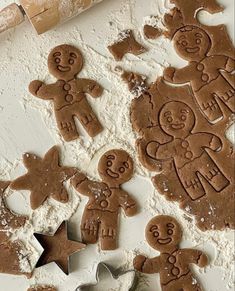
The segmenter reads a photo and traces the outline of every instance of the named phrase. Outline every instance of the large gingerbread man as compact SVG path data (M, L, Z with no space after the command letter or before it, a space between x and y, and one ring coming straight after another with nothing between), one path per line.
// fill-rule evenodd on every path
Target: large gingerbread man
M195 117L194 113L188 105L182 102L176 101L170 101L161 108L159 115L159 124L164 133L171 137L171 141L161 144L156 141L151 141L146 147L147 154L152 158L156 160L166 160L173 159L176 171L176 172L182 185L192 200L196 200L206 195L206 191L203 185L206 182L210 184L218 193L229 185L230 183L205 149L209 149L216 152L221 150L222 146L222 143L219 137L207 132L192 132L195 125Z
M164 74L164 79L170 82L181 84L190 82L197 102L209 122L214 123L223 117L220 102L224 104L233 112L235 112L235 89L234 82L229 82L224 76L222 72L232 73L235 69L235 60L223 55L211 55L210 52L212 43L210 37L206 31L196 26L188 25L178 30L173 37L174 45L175 49L179 56L189 62L188 66L178 69L171 67L165 69Z
M103 128L88 102L86 97L86 93L90 94L93 97L98 97L102 95L103 89L97 82L89 79L76 79L75 76L82 70L83 64L83 58L80 51L75 47L68 45L60 45L53 49L49 55L48 60L48 67L51 74L59 80L56 83L47 85L40 81L32 81L29 86L29 91L36 97L46 100L53 100L55 113L58 127L63 137L66 141L71 141L76 139L79 137L74 118L77 117L86 131L92 138L103 130Z
M88 244L94 244L100 239L101 250L113 250L117 248L118 225L119 207L123 208L127 216L134 216L137 212L137 203L127 192L121 189L121 185L131 179L133 172L133 162L128 153L123 150L110 150L103 155L99 161L98 170L99 174L103 182L99 182L90 180L82 173L78 174L72 179L72 183L76 190L83 195L89 197L89 201L85 208L81 224L81 229L83 241Z
M190 264L195 264L201 267L205 267L208 262L207 256L200 251L195 249L180 249L179 246L182 236L182 231L180 226L176 220L172 217L164 215L160 215L152 219L146 227L146 237L147 241L152 248L160 252L160 256L150 259L142 255L135 256L134 265L135 269L143 273L149 274L160 273L160 279L162 291L200 291L202 290L196 279L194 277L190 269Z

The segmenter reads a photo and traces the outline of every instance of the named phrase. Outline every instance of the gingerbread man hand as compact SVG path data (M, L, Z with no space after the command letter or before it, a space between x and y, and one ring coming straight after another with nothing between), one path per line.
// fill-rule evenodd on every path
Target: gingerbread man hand
M174 78L174 73L175 75L176 69L173 67L167 67L169 68L165 68L163 75L163 76L166 81L173 82Z
M222 142L220 138L214 135L211 140L210 144L210 148L214 151L220 151L222 148Z
M141 272L143 269L144 264L147 258L145 256L141 255L137 255L134 259L133 261L133 265L135 269L136 270Z
M29 90L32 95L37 96L37 93L39 90L44 84L44 83L38 80L35 80L31 82L29 86Z
M197 265L202 268L206 267L209 263L209 260L207 255L203 253L200 255L200 257L198 261Z

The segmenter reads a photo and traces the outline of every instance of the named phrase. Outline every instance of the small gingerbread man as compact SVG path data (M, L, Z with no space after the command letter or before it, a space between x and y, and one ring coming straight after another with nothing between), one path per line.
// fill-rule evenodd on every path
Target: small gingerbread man
M76 175L72 180L72 184L77 191L83 195L88 196L89 200L84 211L81 225L81 229L83 241L88 244L95 244L100 238L101 248L103 250L113 250L117 248L118 226L119 207L123 208L127 216L134 216L137 212L137 202L125 191L121 189L121 185L131 179L133 172L133 162L128 153L123 150L110 150L103 155L99 161L98 170L99 174L102 179L102 182L93 181L88 179L85 175L81 173Z
M179 246L182 236L182 231L180 226L176 220L172 217L164 215L160 215L152 219L147 225L145 234L148 244L154 249L160 252L160 256L150 259L142 255L136 256L133 263L135 270L148 274L160 273L160 279L162 291L200 291L202 290L196 279L194 277L189 266L191 264L195 264L201 267L205 267L208 263L208 257L200 251L195 249L180 249Z
M92 138L103 130L103 128L88 102L86 97L86 93L90 94L93 97L98 97L102 95L103 89L97 82L89 79L76 79L75 76L82 70L83 64L83 58L81 52L75 47L68 45L60 45L53 49L49 55L48 60L48 67L51 74L59 80L56 83L47 85L40 81L32 81L29 86L29 91L36 97L46 100L53 100L55 113L58 127L65 141L71 141L76 139L79 137L74 118L77 117L86 131Z
M211 185L218 193L229 185L230 183L205 149L207 148L216 152L220 151L222 147L222 143L219 137L213 134L206 132L202 132L192 133L195 125L195 117L194 113L188 105L182 102L176 101L170 101L161 108L159 115L159 123L160 127L167 135L171 137L170 141L163 144L158 143L158 141L151 141L146 147L146 151L147 155L156 160L166 160L173 159L178 177L185 190L192 200L196 200L206 195L206 191L203 186L202 179Z
M212 44L211 38L206 31L198 27L190 25L188 25L177 30L177 31L173 37L174 45L175 49L179 56L189 62L188 66L178 69L171 67L165 69L164 74L164 79L167 81L179 84L190 82L197 102L208 121L212 123L216 122L223 117L223 114L218 100L223 103L234 113L235 111L235 90L234 82L230 82L223 76L222 71L229 73L233 72L235 69L235 60L223 55L213 55L210 53Z

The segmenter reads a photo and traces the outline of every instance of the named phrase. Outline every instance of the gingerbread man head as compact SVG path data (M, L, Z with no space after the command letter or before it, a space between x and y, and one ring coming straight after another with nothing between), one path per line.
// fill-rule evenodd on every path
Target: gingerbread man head
M114 186L119 186L124 183L131 179L131 178L133 174L133 161L128 153L123 150L111 150L107 152L106 152L101 158L98 165L98 170L99 174L103 181L109 185Z
M55 77L60 80L68 81L74 79L76 75L80 72L83 66L83 58L81 52L76 48L72 46L68 45L62 45L55 47L50 53L48 59L48 67L51 74Z
M176 51L180 57L188 61L200 61L205 58L210 49L211 45L211 40L208 34L202 29L198 27L189 25L178 30L173 37L174 45Z
M160 215L153 218L148 224L146 228L146 232L145 233L147 241L152 248L157 250L161 252L171 252L177 249L182 237L182 232L181 228L179 224L173 217L164 215Z
M190 107L186 104L182 102L178 101L172 101L165 104L160 111L159 116L159 123L163 131L169 135L175 138L184 138L188 136L192 130L195 124L195 116L193 112Z

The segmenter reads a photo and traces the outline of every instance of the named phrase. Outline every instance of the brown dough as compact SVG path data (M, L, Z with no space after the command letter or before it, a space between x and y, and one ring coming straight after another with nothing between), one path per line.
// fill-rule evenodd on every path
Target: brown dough
M162 30L156 27L154 27L150 25L147 25L147 23L144 27L144 34L147 39L156 39L162 35L163 34Z
M179 202L180 207L196 218L197 224L202 230L215 229L223 229L227 227L234 228L235 209L234 208L235 199L234 186L234 163L230 163L234 158L234 153L232 145L225 136L225 132L232 123L232 119L227 118L215 124L211 125L203 116L194 99L188 86L180 87L175 87L167 85L161 78L151 85L148 91L138 98L136 98L132 101L131 112L131 120L134 130L138 133L140 137L137 141L137 147L140 160L145 167L151 171L156 172L160 172L153 178L153 182L158 191L165 196L167 200ZM225 105L221 104L224 116L229 116L228 109Z
M45 286L41 286L31 287L27 290L29 291L57 291L57 289L53 286L47 286L43 285Z
M133 172L133 162L128 153L122 150L110 150L103 155L99 161L98 170L102 182L93 181L88 179L84 174L77 174L72 180L72 184L77 191L83 195L89 197L89 201L85 208L83 215L81 226L82 237L84 242L88 244L94 244L100 239L101 250L113 250L117 248L118 226L119 207L123 208L127 216L134 216L137 212L137 203L127 192L121 189L121 185L131 179Z
M148 86L146 82L146 77L142 75L136 74L132 72L123 71L122 78L128 85L128 87L131 93L137 97L146 92L148 88Z
M44 100L53 100L55 113L58 127L65 141L71 141L76 139L79 137L74 118L77 117L86 131L92 138L103 130L103 128L88 102L86 96L86 92L95 98L101 96L103 92L103 88L95 81L88 79L76 79L75 76L82 70L83 64L83 58L80 51L75 47L68 45L60 45L53 49L49 55L48 60L48 67L51 74L59 80L56 83L47 85L40 81L34 81L30 83L29 90L33 95Z
M138 255L133 262L135 269L143 273L150 274L159 273L162 291L201 291L202 289L192 273L189 267L190 264L195 264L202 268L208 264L208 259L206 255L200 251L195 249L180 249L179 246L182 236L182 231L180 226L176 220L173 217L161 215L152 219L146 227L146 238L149 245L154 249L160 252L160 256L156 257L150 259L142 255Z
M24 226L26 221L28 218L24 216L13 213L7 206L5 201L4 194L4 193L6 189L10 184L10 182L4 181L0 181L0 234L1 236L1 231L9 231L20 228L20 227ZM0 240L1 242L1 238L0 236Z
M22 272L20 265L20 257L22 256L23 246L21 242L19 241L13 241L13 242L8 239L10 238L6 236L3 238L4 233L0 233L0 273L6 274L17 275L24 275L28 277L29 279L32 275L32 273L26 273Z
M43 159L33 154L26 153L23 157L23 162L25 166L28 170L28 173L18 178L12 182L10 187L15 190L29 190L31 193L30 201L32 209L35 209L42 205L45 200L50 197L62 203L67 203L69 199L68 193L64 186L64 182L71 178L75 174L77 170L75 168L60 166L59 163L59 153L58 149L55 145L47 152Z
M67 228L67 223L63 222L57 230L54 235L48 235L35 233L34 235L44 249L44 251L38 261L36 265L37 268L43 266L52 262L55 262L65 274L69 275L69 257L73 254L85 248L85 245L79 242L76 242L68 239Z
M114 57L116 61L121 61L125 55L125 54L130 53L135 55L139 55L147 51L146 50L141 44L140 44L136 41L132 30L125 30L119 34L119 40L115 43L113 45L109 46L108 47L109 50Z

